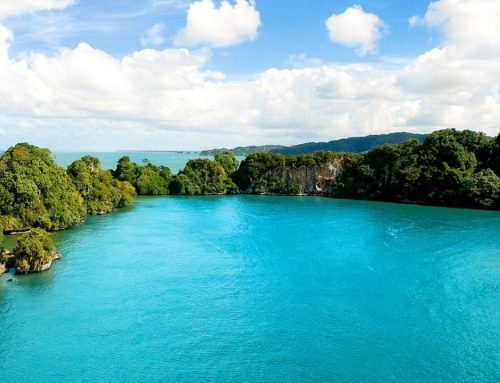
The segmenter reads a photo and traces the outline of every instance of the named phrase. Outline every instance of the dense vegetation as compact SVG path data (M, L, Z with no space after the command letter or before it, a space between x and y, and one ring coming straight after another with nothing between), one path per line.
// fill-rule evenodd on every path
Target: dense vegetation
M500 208L500 185L498 160L500 147L500 135L495 140L483 134L469 131L442 130L429 135L421 146L415 140L398 145L384 145L360 156L347 156L344 162L344 168L336 188L337 195L342 197L393 201L407 201L437 205L479 208Z
M415 140L410 140L403 143L383 145L365 153L347 153L336 155L330 152L319 152L312 155L293 156L265 153L254 154L247 157L233 177L241 189L263 192L291 194L295 187L292 181L280 176L285 168L312 167L330 162L339 155L343 166L340 175L332 182L331 195L338 197L399 202L410 202L446 206L494 209L500 209L500 137L490 138L483 134L470 131L461 132L450 129L435 132L429 135L422 144Z
M8 149L0 158L0 223L5 230L21 230L33 227L38 227L50 230L61 230L79 223L83 221L86 213L84 201L64 169L58 166L54 161L49 150L23 143Z
M3 230L4 230L2 225L0 225L0 262L1 264L3 260L2 258L2 254L1 254L3 250L2 244L4 235Z
M130 205L133 201L135 194L135 190L129 182L115 179L110 171L101 169L99 159L89 156L84 156L83 158L74 162L68 167L67 171L78 191L85 202L86 210L88 214L106 214L118 208Z
M236 193L238 188L226 171L224 167L225 165L230 172L235 166L233 162L234 156L230 155L231 159L227 156L217 157L221 163L216 160L202 159L195 159L188 162L185 167L173 180L170 189L172 194L196 195L205 194L217 194Z
M355 153L367 151L384 144L400 143L410 139L416 139L420 142L424 141L426 135L407 133L402 132L400 133L394 133L378 135L371 135L363 137L355 137L342 139L326 142L311 142L287 147L287 146L272 145L260 146L239 147L232 149L215 149L202 151L201 155L209 156L219 154L230 152L237 156L246 156L260 152L268 152L278 154L297 155L304 154L308 154L319 151L351 152Z
M302 144L271 151L274 153L287 154L305 154L320 151L349 152L356 153L365 152L381 145L401 143L410 139L414 139L420 142L424 141L426 135L400 132L401 133L394 133L378 135L371 135L363 137L355 137L336 140L328 142L310 143Z
M239 162L235 156L234 154L228 152L224 153L216 154L214 158L216 162L220 164L228 175L231 175L238 170L239 166Z
M120 180L129 181L135 188L138 195L164 195L168 194L187 195L219 194L232 193L237 192L238 189L230 177L239 168L239 162L233 154L227 153L222 153L215 156L215 160L203 159L195 159L188 161L184 169L174 176L168 167L162 166L156 166L152 164L147 160L143 160L144 165L139 165L130 161L129 157L124 157L119 160L116 169L113 173L116 178Z
M165 166L156 166L145 160L142 166L135 163L131 162L129 157L125 156L119 160L114 174L116 178L122 181L128 181L135 189L139 195L164 195L169 194L169 186L172 180L172 175L170 169Z
M33 272L43 271L47 264L51 264L55 251L55 247L49 234L44 229L34 229L27 234L22 235L17 242L13 252L14 253L16 270L19 273L25 274Z
M80 223L85 219L86 214L102 214L110 212L116 208L131 204L135 193L134 188L127 182L123 182L114 178L110 171L101 170L98 159L88 156L76 161L68 167L67 172L55 163L49 150L23 143L8 149L0 158L0 224L6 232L27 230L33 228L40 228L50 231L62 230Z

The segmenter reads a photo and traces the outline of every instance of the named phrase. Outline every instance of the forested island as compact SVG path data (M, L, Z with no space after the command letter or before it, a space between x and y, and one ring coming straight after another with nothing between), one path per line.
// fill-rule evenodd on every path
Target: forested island
M12 252L1 250L0 265L15 267L18 273L45 271L58 256L48 232L66 229L84 222L86 216L104 214L132 204L136 195L158 195L267 194L309 195L483 209L500 209L500 134L494 138L476 132L447 129L427 135L423 144L414 138L398 144L386 144L366 152L354 153L321 151L305 155L286 155L264 152L251 154L239 164L233 153L217 153L213 159L206 158L190 160L182 171L174 175L168 167L155 165L146 160L141 164L134 163L126 156L119 160L114 170L102 169L97 158L86 156L64 169L56 164L50 151L23 142L7 150L0 158L0 245L3 234L23 233Z
M410 139L415 139L422 143L426 135L402 132L396 132L387 134L371 135L360 137L353 137L340 139L327 142L310 142L291 146L271 145L237 147L232 149L222 148L201 151L200 155L205 156L213 156L217 154L227 153L231 153L237 156L247 156L251 154L262 152L268 152L276 154L292 154L296 155L303 154L308 154L320 151L351 152L364 152L384 144L391 144L400 143Z

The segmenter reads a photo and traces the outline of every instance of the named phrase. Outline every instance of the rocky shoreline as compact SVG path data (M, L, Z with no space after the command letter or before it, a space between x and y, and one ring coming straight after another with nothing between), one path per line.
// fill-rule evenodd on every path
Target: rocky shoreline
M15 256L12 252L7 249L4 249L1 254L1 256L3 259L4 263L0 263L0 275L7 273L11 268L16 268L16 260ZM29 274L43 272L48 270L52 267L53 261L58 260L62 258L61 254L58 252L53 252L52 257L50 261L42 264L37 268L33 270L30 270ZM17 271L18 274L26 274L21 272Z

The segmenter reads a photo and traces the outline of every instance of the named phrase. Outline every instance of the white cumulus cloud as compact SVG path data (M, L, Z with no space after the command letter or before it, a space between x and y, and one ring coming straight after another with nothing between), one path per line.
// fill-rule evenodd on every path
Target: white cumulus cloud
M346 9L342 14L334 14L327 19L325 24L328 31L330 40L345 46L357 48L356 53L362 56L370 53L374 53L377 49L377 43L382 36L383 29L385 28L385 23L375 14L365 12L361 6L354 6Z
M437 28L442 32L447 44L456 44L474 54L495 54L500 53L500 1L496 0L438 0L430 4L426 13L423 17L415 16L411 17L409 21L411 25L421 24Z
M0 19L3 19L7 17L20 15L26 13L31 13L43 10L60 9L66 8L68 6L74 4L76 0L2 0L0 3Z
M155 23L150 29L146 31L145 35L140 41L142 46L152 46L159 45L163 44L165 40L163 35L165 27L166 26L162 23Z
M255 2L247 0L236 0L235 4L226 0L222 0L219 7L215 4L213 0L200 0L192 3L189 8L187 15L187 21L186 25L177 35L173 43L178 46L194 46L203 45L215 47L225 47L239 44L248 40L253 40L256 38L258 29L261 25L260 14L256 8Z

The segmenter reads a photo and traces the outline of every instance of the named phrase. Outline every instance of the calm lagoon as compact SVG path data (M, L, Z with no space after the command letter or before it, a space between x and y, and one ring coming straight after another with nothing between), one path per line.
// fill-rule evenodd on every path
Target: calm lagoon
M85 225L53 235L64 258L45 274L25 276L5 275L0 278L0 382L175 382L179 381L264 382L500 382L500 213L307 197L230 196L220 197L168 197L139 198L133 207L103 217L90 217Z

